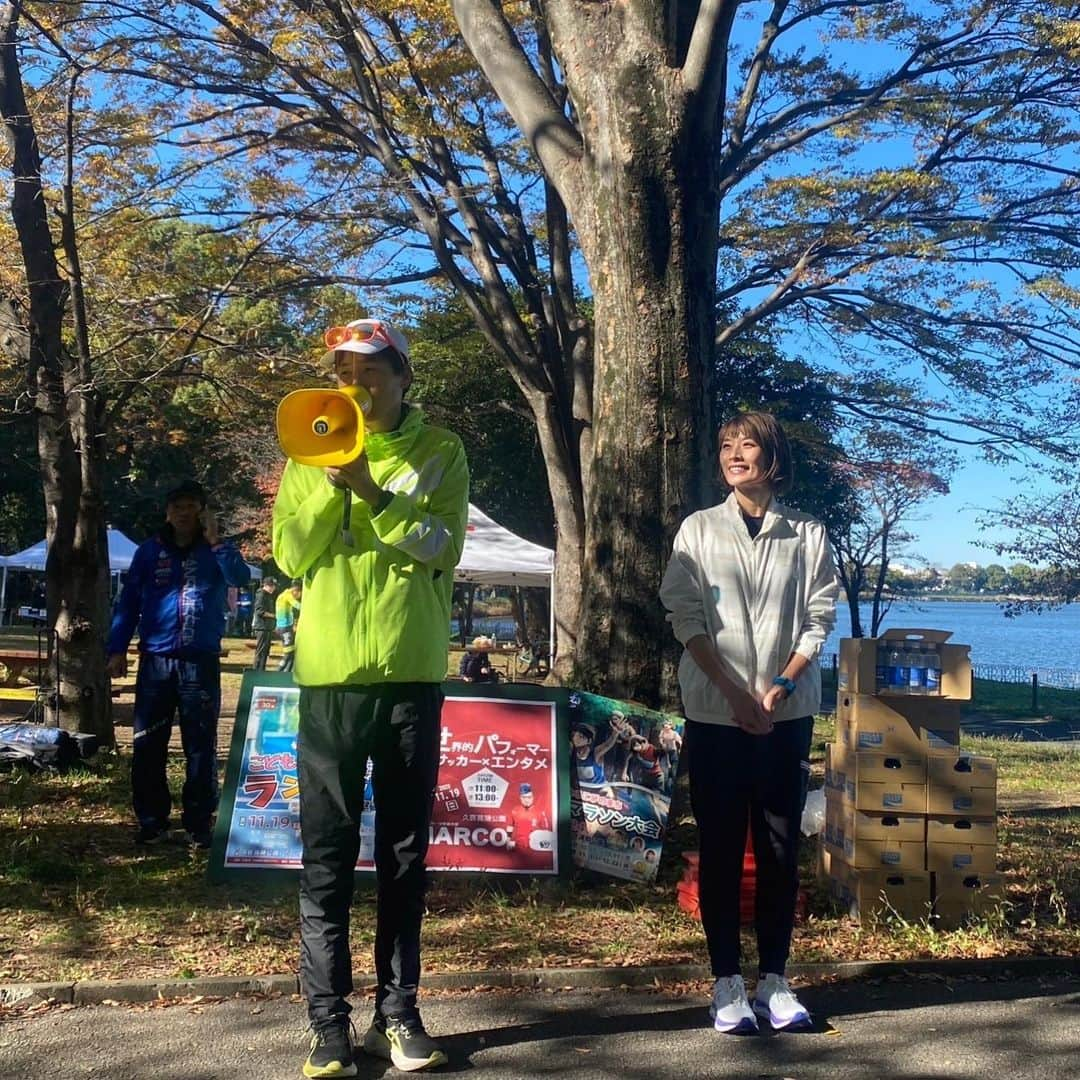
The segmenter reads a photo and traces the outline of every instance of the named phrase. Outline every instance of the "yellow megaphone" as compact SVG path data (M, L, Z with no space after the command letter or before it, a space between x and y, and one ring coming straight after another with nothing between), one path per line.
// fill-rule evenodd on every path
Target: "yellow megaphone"
M289 393L279 404L276 415L277 437L284 453L299 464L324 467L341 467L356 459L362 453L365 439L365 415L371 408L371 398L362 387L348 386L341 389L304 389Z

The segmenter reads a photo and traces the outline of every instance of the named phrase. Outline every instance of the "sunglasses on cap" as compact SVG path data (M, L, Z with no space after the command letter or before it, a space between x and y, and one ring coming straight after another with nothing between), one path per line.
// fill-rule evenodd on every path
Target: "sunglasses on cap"
M376 342L384 346L400 350L400 343L394 341L391 335L379 320L367 320L358 325L331 326L324 334L324 341L327 348L332 351L349 342Z

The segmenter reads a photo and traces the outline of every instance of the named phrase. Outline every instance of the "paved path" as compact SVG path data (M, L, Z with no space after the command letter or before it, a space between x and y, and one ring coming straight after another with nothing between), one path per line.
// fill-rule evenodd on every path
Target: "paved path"
M985 736L1023 741L1053 742L1072 750L1080 747L1080 719L1042 716L1034 716L1020 719L988 716L981 714L968 714L961 723L962 734L973 736Z
M489 992L429 995L424 1002L425 1019L446 1045L451 1064L434 1075L467 1076L472 1080L573 1075L575 1080L728 1077L756 1080L823 1078L849 1080L930 1077L1025 1080L1063 1080L1077 1075L1080 1057L1080 987L1068 975L1037 978L945 980L939 976L869 981L805 989L803 996L818 1020L814 1032L746 1037L719 1036L707 1028L706 998L700 986L682 994L679 989L546 992ZM265 1080L297 1080L306 1048L301 1004L288 998L243 998L214 1002L143 1006L89 1006L10 1014L0 1026L0 1079L33 1080L55 1077L112 1080L220 1080L249 1077ZM360 1056L360 1078L398 1075L388 1064ZM362 1026L371 1005L361 1001L355 1017Z

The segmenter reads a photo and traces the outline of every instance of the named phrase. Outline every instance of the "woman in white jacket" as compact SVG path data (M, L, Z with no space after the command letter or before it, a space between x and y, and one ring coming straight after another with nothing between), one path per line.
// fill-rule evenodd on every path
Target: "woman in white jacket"
M699 893L702 919L715 981L710 1012L718 1032L756 1031L758 1015L768 1019L775 1029L808 1024L810 1017L783 978L790 947L798 885L798 844L807 784L814 712L820 708L821 686L818 655L834 623L838 588L827 535L819 521L781 505L775 498L790 486L792 471L790 446L774 416L752 411L733 418L719 432L720 475L732 492L722 504L690 515L680 527L660 592L675 634L685 648L678 671L684 707L692 805L700 833ZM749 820L756 862L755 926L759 953L759 974L752 1007L740 972L739 919L741 869Z

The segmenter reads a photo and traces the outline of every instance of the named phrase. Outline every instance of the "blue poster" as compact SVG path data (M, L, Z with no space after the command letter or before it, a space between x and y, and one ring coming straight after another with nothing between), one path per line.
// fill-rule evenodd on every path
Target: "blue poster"
M649 881L655 879L667 826L668 813L682 745L684 720L636 705L582 692L571 692L569 737L572 853L575 865L628 880Z
M298 723L299 689L291 686L256 684L252 689L250 706L246 717L238 716L237 723L246 725L242 754L224 855L225 867L249 867L253 866L300 869L301 855L296 747Z

